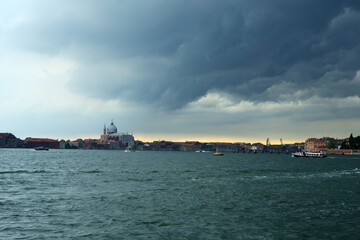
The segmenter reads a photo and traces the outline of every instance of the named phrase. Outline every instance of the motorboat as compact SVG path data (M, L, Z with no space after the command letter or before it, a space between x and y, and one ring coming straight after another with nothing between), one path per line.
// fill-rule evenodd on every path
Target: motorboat
M38 147L36 147L35 150L40 151L38 150L47 151L49 150L49 148L42 146Z
M292 157L298 157L315 158L323 158L327 157L326 154L318 152L295 152L297 153L292 153Z

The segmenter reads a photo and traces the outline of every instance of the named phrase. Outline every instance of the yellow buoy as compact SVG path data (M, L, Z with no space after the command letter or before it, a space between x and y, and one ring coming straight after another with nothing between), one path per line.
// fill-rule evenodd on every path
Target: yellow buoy
M225 155L223 153L219 153L218 151L218 147L216 147L216 152L212 154L215 156L220 156Z

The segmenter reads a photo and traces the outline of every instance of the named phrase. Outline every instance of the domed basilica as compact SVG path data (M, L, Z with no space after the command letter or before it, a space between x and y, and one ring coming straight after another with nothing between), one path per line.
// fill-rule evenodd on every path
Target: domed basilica
M110 125L107 129L106 133L108 134L112 134L117 133L117 129L113 122L113 120ZM105 127L104 125L104 129L105 131Z
M135 143L133 135L128 133L119 133L117 132L117 128L114 124L112 120L111 123L107 128L104 124L103 135L101 135L101 141L105 144L110 144L110 148L113 149L129 148L133 147Z

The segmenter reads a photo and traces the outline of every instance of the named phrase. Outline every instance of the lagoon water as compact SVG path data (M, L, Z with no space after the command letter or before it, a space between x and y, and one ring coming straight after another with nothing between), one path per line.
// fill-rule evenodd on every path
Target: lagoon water
M299 159L283 154L245 154L227 153L222 157L216 157L209 153L179 152L133 152L90 150L64 150L36 151L28 149L0 149L0 239L360 239L360 156L330 156L325 159Z

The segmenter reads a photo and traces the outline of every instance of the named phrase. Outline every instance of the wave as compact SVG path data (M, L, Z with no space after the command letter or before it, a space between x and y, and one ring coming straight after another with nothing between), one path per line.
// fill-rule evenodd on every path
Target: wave
M303 178L314 178L312 177L319 178L329 178L340 177L352 175L356 174L360 174L360 171L356 168L352 170L345 170L335 171L327 172L317 173L305 175L304 174Z
M22 173L29 174L43 173L47 173L49 171L41 170L30 171L28 170L16 170L12 171L0 171L0 174L24 174Z
M102 171L98 170L90 170L86 171L78 171L81 173L102 173Z
M360 174L360 170L357 168L350 170L341 170L335 171L337 170L326 172L319 172L315 173L303 172L294 172L293 174L280 172L278 174L272 175L264 175L248 176L248 178L246 179L261 180L274 178L293 179L302 179L323 178L338 178L350 176L351 178L351 175Z

